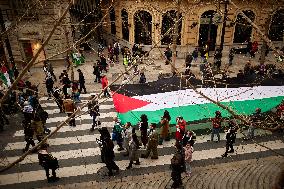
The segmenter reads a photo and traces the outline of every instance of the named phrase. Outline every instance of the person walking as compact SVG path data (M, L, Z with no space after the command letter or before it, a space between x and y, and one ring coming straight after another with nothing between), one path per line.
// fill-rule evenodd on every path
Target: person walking
M100 138L101 142L101 153L102 161L105 163L108 170L108 174L109 176L113 176L113 170L119 171L119 168L114 161L115 154L114 153L114 145L112 140L111 139L110 134L106 127L101 128L103 129L99 129L100 134L101 134Z
M111 96L108 91L108 87L107 89L108 85L108 80L106 76L104 75L103 74L101 80L102 88L104 93L104 97L111 97Z
M218 142L220 142L220 134L219 134L220 132L222 120L222 116L220 111L216 111L215 114L215 118L212 119L212 123L213 129L212 127L211 141L213 141L214 137L214 135L217 135L218 139L217 143Z
M33 138L34 134L34 131L32 127L31 128L31 123L26 120L23 120L22 123L22 125L24 129L24 136L26 143L26 145L24 149L23 148L23 152L25 152L29 150L29 146L32 145L33 148L35 145Z
M141 155L142 158L148 158L151 152L152 152L151 160L152 159L158 159L158 153L157 149L158 143L158 133L156 131L156 125L157 124L153 123L150 125L150 129L148 133L148 137L149 139L146 150L146 153Z
M60 111L60 113L64 113L63 100L63 95L61 94L61 90L59 88L55 87L55 90L53 92L53 96L55 99L57 105Z
M74 102L69 95L68 95L66 99L63 102L64 109L68 116L69 117L76 111L76 107ZM75 116L72 116L69 122L69 126L71 126L75 127L76 125L75 120Z
M123 141L124 145L123 145L126 150L125 156L128 156L129 154L129 143L131 138L132 132L132 126L130 122L127 122L124 127L123 134Z
M107 74L107 65L108 67L107 61L104 55L102 55L100 56L101 62L100 60L101 71L104 70Z
M186 122L183 118L184 117L180 116L176 118L177 123L176 126L176 131L175 136L177 141L181 143L182 143L182 139L184 135L185 132Z
M98 119L99 115L100 117L99 108L98 101L94 101L92 102L88 105L88 108L93 121L92 126L90 130L90 131L94 131L95 127L96 127L101 124L99 123ZM96 96L92 95L91 98L92 99Z
M192 154L194 150L189 141L184 148L185 155L185 159L186 173L187 176L191 176L191 165L190 165L192 161Z
M233 145L235 142L236 137L236 133L238 129L237 125L236 124L233 120L230 120L229 122L229 126L228 130L226 134L226 150L224 154L223 153L222 157L227 157L228 153L232 153L234 152ZM230 151L229 149L230 147Z
M235 48L231 48L229 54L229 66L231 66L233 62L235 50L233 49Z
M46 81L45 82L48 95L48 100L52 97L53 91L53 89L54 81L53 81L51 76L49 72L48 73L46 77Z
M172 61L172 52L170 48L171 47L167 47L165 52L164 53L166 60L165 64L167 65L171 63L170 62Z
M114 45L114 54L116 58L116 62L118 63L119 62L119 58L120 46L119 42L115 42Z
M182 183L181 174L184 170L184 159L183 152L182 154L183 149L180 143L177 142L175 145L176 151L172 159L171 160L171 166L170 166L172 171L171 173L171 177L173 181L171 188L179 188L183 185Z
M191 53L187 53L189 54L187 55L185 61L185 65L186 69L190 69L191 68L192 60L193 62L193 57Z
M196 139L196 135L193 131L187 130L183 137L182 142L184 147L185 147L187 143L191 143L189 144L193 147L194 144Z
M161 130L160 134L159 145L162 145L164 140L168 140L169 130L169 123L171 119L171 118L168 111L166 110L165 109L164 115L161 120L160 122L161 124Z
M192 52L192 55L194 62L197 62L198 56L198 48L194 48L196 49Z
M146 148L146 147L148 140L147 132L148 128L148 120L147 115L143 114L142 114L140 118L141 118L139 127L141 132L141 141L145 148Z
M119 145L118 151L120 151L124 150L122 143L123 145L122 130L122 129L120 121L116 116L114 119L114 123L115 122L112 132L113 132L112 136L112 140L117 142L118 147Z
M96 82L100 83L101 81L101 73L99 65L98 61L99 62L97 59L97 64L93 66L93 70L94 68L93 73L96 77L94 82Z
M49 182L55 182L59 180L59 179L56 175L56 174L55 170L59 168L59 166L57 158L53 157L50 153L48 153L47 149L47 145L45 144L43 144L38 152L38 157L39 163L45 170L48 183ZM49 172L50 168L52 171L52 177L50 177Z
M76 70L78 71L79 77L79 84L80 88L79 92L82 93L83 88L84 89L84 93L88 93L87 92L85 85L85 79L83 74L81 70L80 69Z
M44 61L43 69L47 76L47 73L50 73L52 77L53 77L56 82L57 80L57 79L54 73L54 71L53 67L51 63L47 61Z
M146 77L144 73L145 72L141 72L140 74L139 83L142 84L146 83Z
M126 169L128 169L132 168L133 163L135 160L135 165L140 165L139 156L139 141L137 136L135 132L135 128L134 130L133 128L132 135L129 145L129 158L130 162L127 168L126 166Z
M262 116L261 115L261 110L260 108L256 108L255 113L253 113L251 120L252 121L251 125L250 125L248 130L247 137L246 136L245 140L250 140L254 138L254 135L255 127L258 121L259 123L260 121Z

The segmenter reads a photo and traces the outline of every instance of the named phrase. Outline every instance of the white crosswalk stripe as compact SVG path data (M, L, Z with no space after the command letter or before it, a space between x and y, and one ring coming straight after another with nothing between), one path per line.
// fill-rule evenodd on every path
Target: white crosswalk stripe
M99 138L99 134L90 132L92 117L88 114L76 118L77 122L76 127L71 127L65 124L58 132L59 136L55 135L55 137L47 140L48 142L55 151L51 152L54 157L58 158L59 164L63 162L68 162L68 164L59 168L57 171L57 175L62 178L65 178L95 174L106 165L98 162L90 162L86 165L85 158L89 159L98 158L100 154L100 149L96 143L96 138ZM44 171L38 164L38 158L37 154L31 154L18 164L19 167L23 166L27 167L27 170L18 171L16 167L9 173L0 175L0 186L5 186L13 188L21 188L15 185L18 184L24 183L31 188L38 188L32 185L38 181L46 180ZM15 132L13 136L18 142L9 142L2 153L13 154L3 159L0 165L2 167L18 159L21 155L21 150L25 147L24 134L22 129ZM158 160L143 159L138 167L150 167L160 165L169 165L174 152L173 147L175 143L175 139L168 142L166 140L163 144L158 146L159 150L164 150L165 155L160 155ZM42 105L51 116L47 121L47 125L51 131L55 130L57 125L66 119L68 115L59 114L59 110L55 102L44 97L39 100L41 101L45 101ZM193 159L195 161L218 158L224 153L224 147L214 147L214 143L212 143L212 149L194 150ZM100 109L108 113L101 113L100 118L111 120L108 122L102 122L102 127L112 128L114 124L113 119L117 114L114 110L114 105L109 105L112 99L107 99L107 104L101 104ZM265 152L269 150L262 146L249 143L250 144L241 144L235 147L235 153L231 155L239 155L253 153ZM282 140L274 139L260 143L267 146L268 146L273 150L284 149L284 144ZM127 158L122 159L116 159L117 164L121 170L125 170L129 162ZM201 145L206 144L209 139L210 141L210 134L208 135L197 136L197 140L196 143ZM125 151L118 151L118 146L116 146L114 150L116 154L125 153ZM256 129L256 136L261 135L265 133ZM82 98L89 98L91 94L82 94ZM243 138L242 134L238 133L236 138ZM221 138L225 139L225 134L221 132ZM87 111L86 107L80 112ZM74 166L71 162L77 162ZM265 134L271 134L266 132ZM81 101L86 102L86 100Z
M22 183L41 180L45 180L45 178L42 170L34 171L2 175L0 177L1 178L0 185L5 185L18 183ZM105 165L101 163L95 163L97 164L86 165L88 166L83 165L70 167L64 167L59 169L58 174L60 177L64 177L77 176L89 174L95 174L100 168ZM198 151L194 151L193 161L201 160L211 158L215 158L219 157L224 152L224 148L219 148L215 149L206 150ZM81 151L82 150L72 151L70 155L65 152L54 153L56 157L58 157L61 159L68 158L85 157L85 153L88 153L88 155L96 155L96 153L100 153L95 149L88 149ZM172 157L172 155L166 155L162 156L159 156L159 160L154 161L149 159L144 159L138 167L147 167L160 165L169 164ZM257 146L254 144L249 144L245 145L241 145L237 147L235 153L239 154L243 154L255 152L267 151L268 149L259 145ZM284 148L284 143L280 140L275 141L265 142L261 145L271 146L269 147L273 150ZM119 166L121 170L125 170L130 160L122 160L120 161L116 161L117 165ZM37 162L35 155L34 155L25 160L27 163L32 162Z

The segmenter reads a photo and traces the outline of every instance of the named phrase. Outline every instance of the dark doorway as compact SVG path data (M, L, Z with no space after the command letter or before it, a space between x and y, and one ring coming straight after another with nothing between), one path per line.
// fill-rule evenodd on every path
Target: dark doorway
M241 14L238 14L236 21L235 31L234 34L234 38L233 42L236 43L242 43L251 41L252 29L252 27L247 21ZM255 15L252 11L248 10L243 11L243 12L246 16L250 18L250 20L254 21L255 17Z
M115 36L116 32L115 17L115 11L113 7L110 9L110 14L111 28L111 34L114 34Z
M122 35L123 39L129 41L129 35L128 20L128 14L126 10L124 8L121 12L122 24Z
M216 46L216 42L217 32L218 26L213 23L213 18L216 12L217 11L211 10L204 12L201 16L199 32L199 39L198 43L200 47L205 47L203 46L207 45L210 51L214 51Z
M271 41L283 41L284 29L284 9L283 9L276 11L272 18L270 27L269 32L269 37Z
M22 43L23 45L24 52L25 54L26 62L28 62L32 59L33 55L33 53L32 46L30 42L24 42Z
M163 37L161 41L162 45L166 45L174 43L173 42L173 37L175 24L176 16L176 11L174 10L170 10L172 11L168 11L163 15L162 24L161 33ZM178 32L177 45L181 45L181 36L182 22L181 18L182 16L181 14L179 15ZM171 30L170 31L170 32L167 31ZM164 34L168 33L167 34L167 35Z
M139 44L150 45L152 44L152 17L150 13L146 11L139 11L134 14L135 31L134 29L135 37L135 43Z

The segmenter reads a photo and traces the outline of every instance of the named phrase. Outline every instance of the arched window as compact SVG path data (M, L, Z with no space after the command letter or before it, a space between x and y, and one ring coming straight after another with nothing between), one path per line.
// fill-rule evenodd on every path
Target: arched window
M235 31L234 34L234 38L233 42L236 43L242 43L247 42L251 40L252 31L252 27L247 21L241 14L238 14L236 21ZM252 12L254 11L246 10L242 12L252 21L254 21L255 17L255 14Z
M215 50L217 33L218 26L213 22L213 19L216 13L216 11L212 10L208 10L201 15L200 21L199 36L199 40L198 42L200 47L204 47L207 45L210 51L211 50Z
M167 11L163 16L162 23L161 33L163 37L161 42L163 46L164 45L167 45L173 43L173 38L174 30L176 19L176 11L174 10L169 10L171 11ZM181 43L181 34L182 22L180 18L183 16L180 13L179 18L177 21L179 21L178 26L178 32L177 45L180 45ZM171 30L170 31L170 32L167 31ZM168 33L167 34L167 35L164 34Z
M284 9L282 9L277 11L276 12L272 18L270 27L269 32L269 36L270 40L275 41L283 41L284 29Z
M123 39L129 41L129 35L128 20L128 14L126 10L124 8L121 12L122 24L122 35Z
M110 9L110 15L111 29L111 34L114 34L115 36L116 32L115 17L115 11L113 7Z
M150 45L152 44L152 17L150 13L146 11L139 11L135 13L134 17L135 29L134 34L135 32L135 43L139 44Z

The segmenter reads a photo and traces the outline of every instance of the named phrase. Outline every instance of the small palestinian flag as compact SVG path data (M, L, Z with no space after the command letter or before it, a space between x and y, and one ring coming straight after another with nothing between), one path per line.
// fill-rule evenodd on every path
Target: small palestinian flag
M175 124L176 117L181 116L188 122L194 122L214 117L217 110L221 111L223 117L229 117L231 116L227 111L222 109L213 103L207 100L198 94L193 90L186 87L186 83L177 78L172 78L170 79L165 79L154 82L143 84L128 84L122 87L118 85L110 87L113 92L113 100L115 108L122 123L129 122L136 125L140 120L140 116L145 113L149 119L149 123L158 123L163 115L165 110L169 111L171 118L170 124ZM201 87L201 81L196 80L194 84L198 90L210 98L223 104L229 107L238 114L247 115L254 113L256 108L261 108L262 112L267 112L279 105L284 98L284 86L281 85L275 86L278 83L274 80L262 82L262 84L267 86L247 86L243 83L242 86L234 84L227 84L227 87L218 86L215 88L205 88Z

